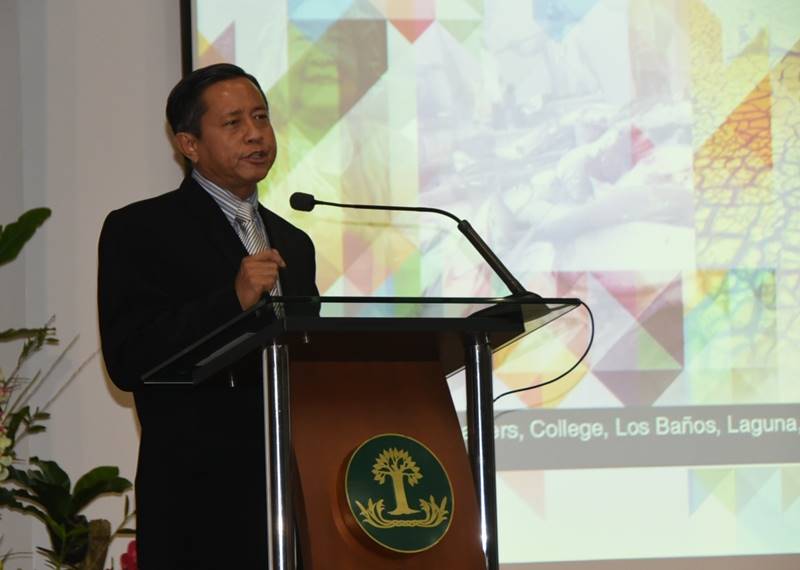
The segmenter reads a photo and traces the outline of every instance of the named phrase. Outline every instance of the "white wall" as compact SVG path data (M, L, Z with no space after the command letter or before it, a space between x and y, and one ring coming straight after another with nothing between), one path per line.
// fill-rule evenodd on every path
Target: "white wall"
M17 12L15 3L8 0L0 0L0 72L3 78L0 84L0 225L6 225L17 218L23 207L21 152L19 141L21 129L21 122L19 116L20 102L19 79L19 41L16 22ZM10 298L21 299L24 292L24 262L19 258L16 262L0 269L0 331L18 324L24 319L24 304L11 302ZM16 352L16 348L0 344L0 368L7 369L4 365Z
M154 0L0 0L0 102L0 172L13 191L0 194L0 223L31 207L46 206L53 209L53 216L25 250L24 259L14 266L15 277L8 277L9 267L0 271L0 279L10 279L16 302L7 310L6 281L0 281L3 293L0 327L17 325L21 317L29 325L41 324L54 314L63 347L76 333L80 340L41 393L42 402L79 363L98 349L96 305L96 244L102 221L110 209L175 188L182 177L165 132L164 106L167 94L180 75L179 3ZM75 478L96 465L118 465L126 478L134 477L138 438L131 398L115 389L107 379L98 355L54 404L47 432L30 439L31 453L55 459ZM31 537L16 519L5 517L0 523L8 537L0 549L28 550L48 543L39 524ZM122 500L109 498L91 507L89 515L109 518L114 526L121 518ZM44 368L59 352L53 349L36 362Z
M0 102L0 190L0 224L4 225L14 221L23 210L23 199L20 137L21 133L20 106L20 92L19 39L17 23L17 7L15 1L1 0L0 5ZM21 326L25 320L24 300L24 259L21 257L11 264L0 267L0 330ZM0 520L0 534L4 535L0 548L1 555L14 545L16 550L29 551L32 522L29 518L9 513ZM15 363L19 347L18 343L0 343L0 369L7 373ZM20 446L21 451L25 451L24 441ZM19 549L18 544L26 545Z

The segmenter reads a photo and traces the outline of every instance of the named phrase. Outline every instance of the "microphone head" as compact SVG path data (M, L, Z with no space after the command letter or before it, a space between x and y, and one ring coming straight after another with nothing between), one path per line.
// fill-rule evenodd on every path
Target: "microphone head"
M300 192L295 192L290 197L290 204L293 209L303 211L310 211L314 208L316 201L313 195Z

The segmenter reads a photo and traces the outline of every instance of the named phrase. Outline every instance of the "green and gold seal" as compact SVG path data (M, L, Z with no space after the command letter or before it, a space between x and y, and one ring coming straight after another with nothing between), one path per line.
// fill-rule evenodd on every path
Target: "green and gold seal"
M448 531L454 512L453 492L447 473L438 458L425 445L410 437L398 434L382 434L371 438L360 445L353 453L347 466L345 481L346 498L350 511L361 530L370 538L385 548L396 552L411 553L427 550L439 542Z

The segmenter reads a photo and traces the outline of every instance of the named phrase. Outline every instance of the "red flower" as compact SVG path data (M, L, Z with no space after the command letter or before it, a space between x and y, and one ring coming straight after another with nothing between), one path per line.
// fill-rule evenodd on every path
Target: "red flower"
M121 565L121 570L138 570L137 559L136 541L134 540L129 543L126 553L122 554L120 561Z

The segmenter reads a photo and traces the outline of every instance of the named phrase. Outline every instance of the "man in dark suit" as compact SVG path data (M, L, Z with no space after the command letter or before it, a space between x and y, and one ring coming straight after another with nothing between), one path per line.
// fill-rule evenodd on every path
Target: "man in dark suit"
M316 296L314 248L307 235L257 203L256 184L266 176L276 157L276 143L264 94L255 78L234 65L220 64L195 71L176 84L167 102L167 115L178 148L192 164L192 172L175 191L113 211L106 219L99 242L98 300L103 354L111 380L121 389L133 392L142 430L136 484L138 566L145 570L255 569L267 567L267 543L263 416L259 358L255 356L197 387L142 385L141 375L176 352L257 303L264 295Z

